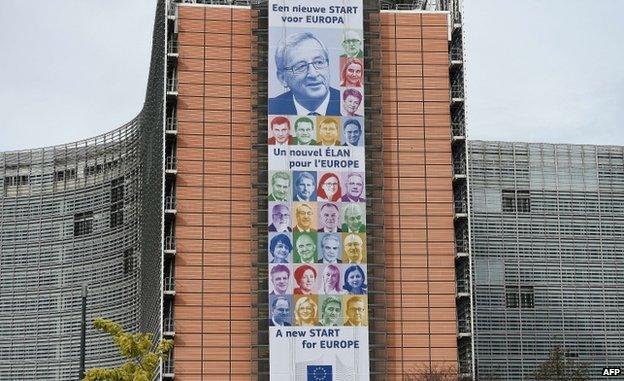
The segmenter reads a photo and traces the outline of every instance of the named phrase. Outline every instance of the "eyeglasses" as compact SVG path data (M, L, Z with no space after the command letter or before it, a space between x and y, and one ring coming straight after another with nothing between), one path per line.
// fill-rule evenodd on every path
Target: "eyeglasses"
M289 67L284 67L283 70L289 71L295 74L302 74L306 73L311 65L317 70L324 69L328 67L328 60L323 58L318 58L309 63L304 61L298 62L293 65Z

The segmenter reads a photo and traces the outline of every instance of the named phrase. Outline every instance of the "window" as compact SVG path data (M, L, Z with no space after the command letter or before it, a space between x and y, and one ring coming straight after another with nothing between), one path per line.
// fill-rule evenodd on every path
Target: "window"
M509 213L530 213L530 192L527 190L502 190L502 211Z
M55 172L54 175L54 181L59 181L57 182L69 180L76 179L76 169L74 168L69 168L71 169L60 170Z
M93 232L93 212L86 212L82 213L74 214L74 236L80 236L90 234Z
M130 248L126 250L125 249L123 256L123 271L125 275L132 273L133 269L134 269L133 256L133 250L134 249Z
M14 186L27 185L29 182L29 176L27 175L17 175L13 176L8 176L4 178L4 182L5 186Z
M534 308L534 290L533 286L506 286L506 308L515 308L522 307L520 308L530 309Z
M111 200L110 223L110 227L113 228L119 226L123 224L124 212L124 178L120 177L111 181Z

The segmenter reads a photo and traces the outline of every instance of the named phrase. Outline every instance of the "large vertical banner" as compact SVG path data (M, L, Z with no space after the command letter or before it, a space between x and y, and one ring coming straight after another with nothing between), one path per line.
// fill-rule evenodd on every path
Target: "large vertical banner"
M369 379L368 319L364 145L364 110L363 13L362 0L269 0L269 53L268 62L269 84L268 127L269 177L269 233L268 242L270 369L271 380L298 381L356 381Z

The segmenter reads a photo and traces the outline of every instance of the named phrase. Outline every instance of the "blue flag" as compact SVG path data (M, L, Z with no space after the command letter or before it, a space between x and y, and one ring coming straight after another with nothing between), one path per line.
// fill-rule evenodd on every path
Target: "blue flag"
M332 372L332 365L307 365L307 381L333 381Z

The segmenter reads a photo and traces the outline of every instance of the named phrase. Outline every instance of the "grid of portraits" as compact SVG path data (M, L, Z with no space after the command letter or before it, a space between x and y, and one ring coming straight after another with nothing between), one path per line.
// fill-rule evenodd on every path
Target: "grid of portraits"
M297 159L303 161L307 157L299 157L298 151L284 150L282 154L269 158L268 220L269 306L269 325L274 326L367 326L367 275L365 175L364 168L343 168L333 171L321 171L315 166L308 166L312 170L276 170L285 166L281 160ZM278 146L343 147L352 155L363 155L365 135L364 116L364 71L361 29L342 29L340 38L336 38L334 29L307 29L289 28L286 35L281 27L271 31L278 42L274 56L270 56L269 69L275 70L277 76L269 81L268 145L270 150ZM320 151L310 150L310 156Z

